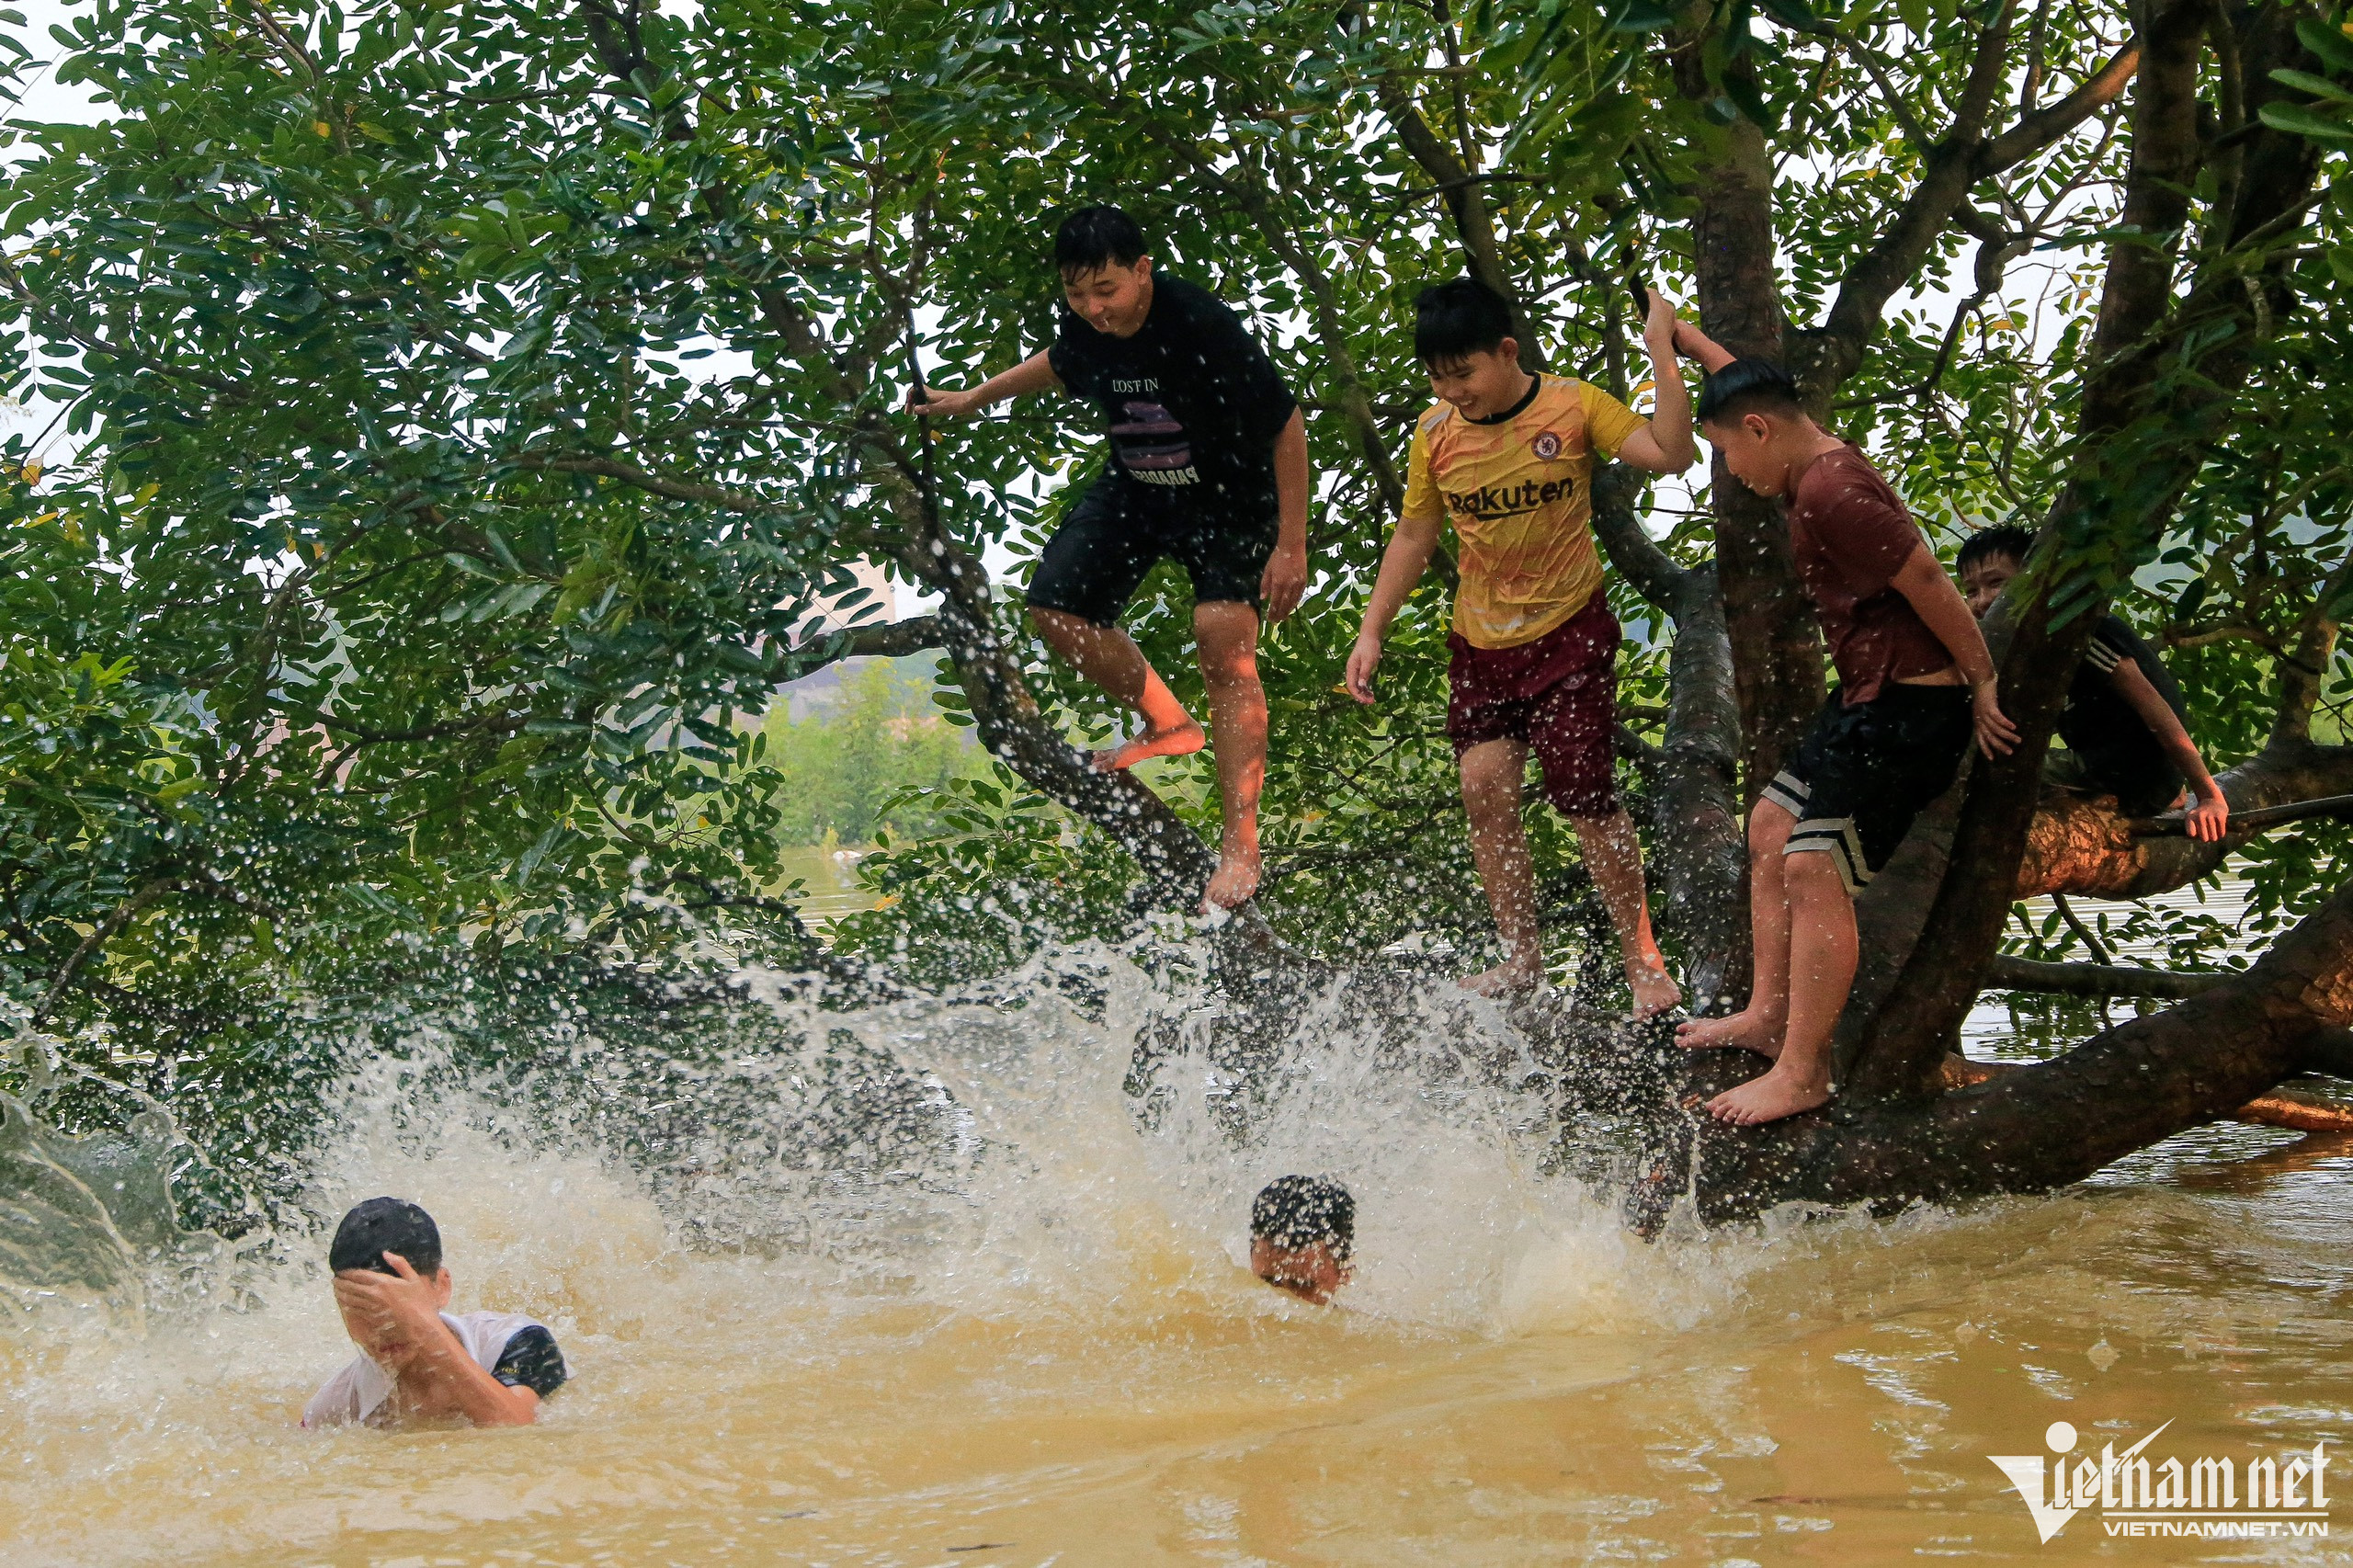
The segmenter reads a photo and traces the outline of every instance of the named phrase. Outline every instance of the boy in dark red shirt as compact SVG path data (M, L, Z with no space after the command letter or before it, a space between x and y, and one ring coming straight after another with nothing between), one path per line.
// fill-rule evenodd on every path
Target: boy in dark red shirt
M1975 619L1890 486L1855 447L1824 431L1802 411L1793 381L1771 363L1734 357L1688 325L1677 333L1677 347L1699 358L1710 372L1696 412L1703 432L1734 477L1758 494L1785 497L1792 551L1801 582L1816 609L1840 683L1805 738L1752 810L1749 824L1754 980L1749 1004L1734 1017L1686 1022L1677 1038L1687 1048L1745 1047L1773 1059L1771 1071L1710 1101L1711 1113L1735 1125L1767 1122L1816 1108L1829 1098L1831 1035L1851 988L1858 954L1853 898L1892 855L1918 812L1950 786L1972 738L1990 756L2009 752L2018 733L1996 705L1995 666Z

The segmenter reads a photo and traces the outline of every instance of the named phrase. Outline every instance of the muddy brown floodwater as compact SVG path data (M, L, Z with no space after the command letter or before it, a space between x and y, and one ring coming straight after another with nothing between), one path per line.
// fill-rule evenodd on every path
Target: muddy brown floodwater
M2249 1459L2345 1442L2353 1297L2353 1146L2242 1127L2189 1134L2064 1194L1877 1221L1842 1216L1645 1245L1622 1233L1603 1199L1539 1169L1460 1098L1431 1114L1334 1068L1332 1093L1239 1155L1176 1115L1140 1133L1117 1094L1124 1036L1039 999L1020 1017L1022 1063L954 1040L1003 1029L1003 1010L936 1008L875 1016L870 1030L914 1042L989 1137L1023 1150L957 1193L961 1230L722 1254L694 1244L624 1161L502 1130L494 1105L442 1103L431 1116L339 1133L313 1174L335 1204L381 1189L415 1197L441 1216L460 1302L535 1312L553 1324L575 1373L532 1430L303 1433L293 1423L304 1396L348 1352L315 1266L291 1245L231 1301L145 1313L21 1290L0 1327L0 1562L23 1565L693 1565L1800 1563L2353 1562L2353 1506L2320 1511L2337 1534L2203 1541L2120 1538L2088 1507L2047 1544L1990 1456L2041 1455L2054 1420L2121 1450L2163 1425L2148 1454ZM1361 1201L1361 1275L1338 1312L1313 1309L1258 1286L1239 1266L1248 1192L1285 1167L1342 1171Z

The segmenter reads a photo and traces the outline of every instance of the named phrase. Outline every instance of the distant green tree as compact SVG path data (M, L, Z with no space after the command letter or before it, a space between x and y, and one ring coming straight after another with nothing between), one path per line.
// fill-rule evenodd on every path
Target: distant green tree
M773 708L759 727L778 781L774 801L779 842L790 845L817 844L829 832L845 844L870 843L880 829L902 837L925 838L941 831L939 791L951 781L991 772L990 761L966 731L949 724L932 699L934 659L866 660L844 672L841 703L795 721L787 703Z

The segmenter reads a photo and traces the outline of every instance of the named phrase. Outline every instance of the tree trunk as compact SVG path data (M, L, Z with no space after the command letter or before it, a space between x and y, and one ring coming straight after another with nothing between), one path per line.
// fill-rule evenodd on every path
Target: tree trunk
M2134 142L2119 229L2132 237L2111 245L2078 426L2079 465L2045 524L2030 592L2017 610L2002 658L2001 701L2022 737L2009 756L1979 759L1972 770L1952 853L1918 943L1882 1006L1844 1092L1875 1097L1931 1094L1946 1044L1973 1001L2007 914L2039 795L2040 762L2103 601L2076 585L2053 559L2083 540L2152 536L2194 473L2195 451L2166 449L2156 426L2216 395L2215 381L2158 377L2171 311L2175 260L2171 248L2136 237L2176 235L2186 222L2199 168L2198 66L2208 11L2205 0L2172 0L2149 13L2132 109ZM2070 618L2054 625L2053 600L2067 596Z
M1743 741L1742 803L1745 809L1770 780L1824 699L1822 643L1812 608L1797 580L1786 524L1779 503L1757 495L1733 479L1718 457L1711 472L1717 575L1731 648ZM1726 130L1720 158L1699 172L1693 229L1698 303L1703 329L1734 354L1782 358L1784 325L1776 263L1771 160L1761 131L1743 117ZM1714 96L1700 71L1696 46L1677 58L1678 85L1694 100Z
M1654 1229L1677 1196L1688 1193L1705 1222L1742 1220L1785 1200L1830 1206L1948 1202L1997 1193L2043 1191L2081 1179L2126 1154L2188 1128L2232 1117L2290 1075L2328 1065L2353 1015L2353 881L2243 973L2164 1012L2126 1021L2048 1062L2005 1071L1918 1106L1840 1099L1822 1113L1734 1131L1686 1110L1654 1154L1635 1199L1636 1218ZM1713 1051L1701 1074L1712 1088L1763 1071L1761 1058Z

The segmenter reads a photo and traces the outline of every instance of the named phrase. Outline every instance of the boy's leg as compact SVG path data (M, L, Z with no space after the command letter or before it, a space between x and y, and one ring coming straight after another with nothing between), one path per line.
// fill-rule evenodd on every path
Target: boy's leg
M1648 1018L1675 1007L1681 1000L1681 991L1668 972L1649 922L1639 841L1632 818L1621 808L1607 817L1571 817L1586 866L1602 897L1620 945L1624 971L1633 996L1635 1017Z
M1707 1108L1719 1119L1737 1125L1774 1120L1816 1108L1830 1098L1831 1037L1851 989L1857 964L1858 938L1854 903L1832 854L1802 851L1783 856L1789 924L1786 1036L1768 1073L1716 1096Z
M1204 903L1224 908L1235 907L1256 893L1261 870L1257 812L1264 778L1267 740L1267 707L1255 660L1260 619L1248 602L1221 600L1196 604L1194 617L1201 671L1209 700L1222 801L1222 829L1219 865L1205 891Z
M1135 644L1116 624L1120 612L1165 551L1165 540L1141 499L1115 475L1106 474L1087 488L1042 551L1028 596L1030 621L1042 638L1094 684L1142 717L1144 734L1094 754L1095 766L1105 772L1124 768L1150 756L1197 752L1205 742L1201 728L1179 704Z
M1142 716L1146 729L1142 734L1094 754L1094 766L1104 772L1124 769L1150 756L1181 755L1199 750L1205 743L1204 731L1177 700L1130 636L1118 627L1100 625L1066 611L1032 606L1029 617L1040 636L1095 685Z
M1753 952L1753 982L1748 1004L1738 1013L1726 1017L1687 1020L1677 1028L1677 1044L1692 1049L1743 1047L1770 1057L1779 1054L1787 1028L1790 994L1791 916L1785 881L1787 859L1783 852L1797 820L1792 812L1768 797L1753 807L1748 834Z
M1639 842L1632 820L1618 803L1614 781L1615 658L1622 631L1604 599L1596 599L1553 634L1567 663L1555 682L1533 700L1527 721L1531 744L1541 765L1547 796L1573 824L1586 865L1604 902L1619 940L1637 1019L1649 1017L1678 1005L1682 994L1667 971L1650 927Z
M1501 939L1505 958L1499 965L1461 982L1466 989L1492 995L1533 988L1543 981L1543 971L1533 871L1522 820L1522 784L1529 747L1520 742L1503 737L1472 744L1460 755L1460 771L1473 856Z

